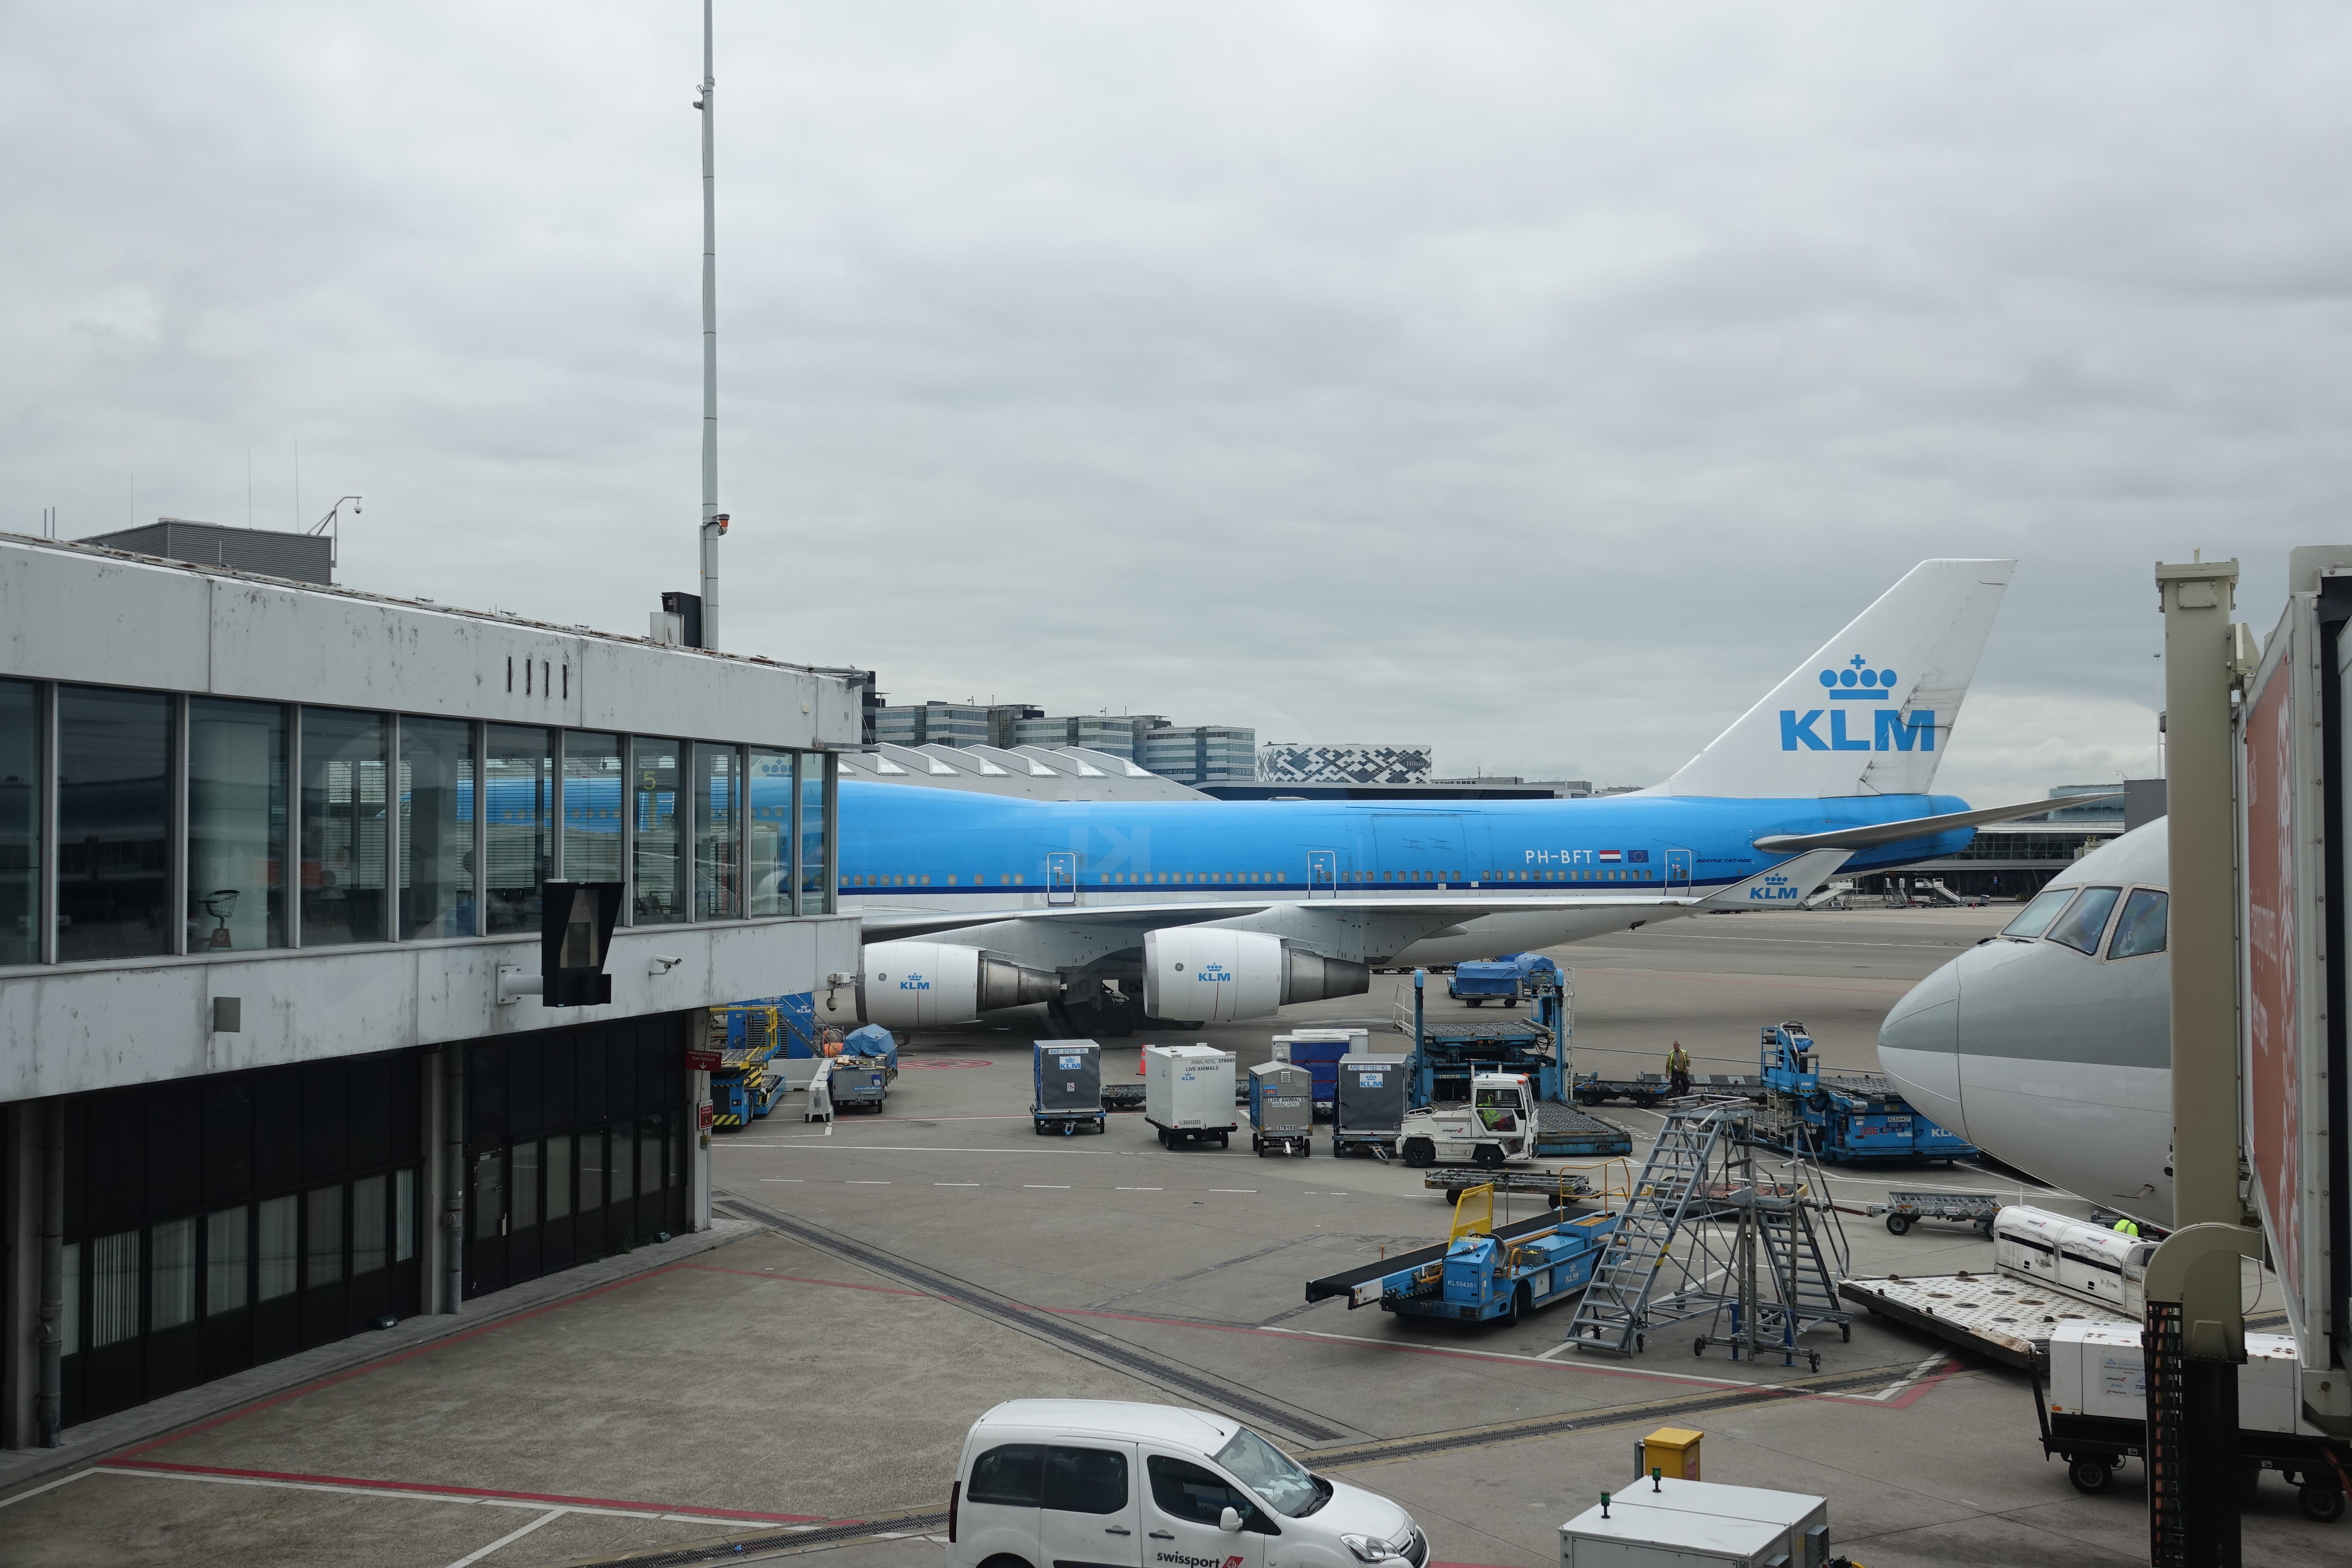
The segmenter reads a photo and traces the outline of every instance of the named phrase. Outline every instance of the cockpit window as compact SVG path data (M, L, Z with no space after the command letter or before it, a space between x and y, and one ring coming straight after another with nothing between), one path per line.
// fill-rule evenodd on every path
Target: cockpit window
M2141 888L2133 889L2125 900L2124 909L2108 948L2107 957L2115 959L2162 952L2166 950L2168 897L2165 890Z
M2045 890L2026 906L1999 934L2004 936L2029 940L2041 936L2073 897L2076 889L2068 888Z
M2121 888L2093 888L2085 889L2078 900L2049 929L2047 939L2091 954L2096 953L2108 917L2121 895Z

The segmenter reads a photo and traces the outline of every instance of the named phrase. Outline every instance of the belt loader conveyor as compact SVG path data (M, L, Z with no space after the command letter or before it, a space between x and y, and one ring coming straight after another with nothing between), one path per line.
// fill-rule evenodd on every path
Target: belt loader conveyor
M1599 1213L1571 1218L1564 1209L1553 1209L1531 1218L1493 1229L1457 1234L1447 1241L1308 1281L1305 1294L1308 1303L1345 1296L1350 1308L1375 1305L1391 1313L1475 1321L1517 1321L1522 1314L1574 1295L1586 1285L1617 1215Z

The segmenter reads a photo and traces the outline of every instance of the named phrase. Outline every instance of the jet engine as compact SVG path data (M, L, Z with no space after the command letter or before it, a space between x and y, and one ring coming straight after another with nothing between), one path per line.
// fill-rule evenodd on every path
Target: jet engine
M891 1029L947 1026L971 1022L984 1012L1055 1000L1062 994L1062 981L1056 973L1025 966L973 947L929 942L904 941L870 944L864 949L864 972L857 987L858 1019Z
M1151 931L1145 935L1144 1009L1149 1016L1223 1022L1271 1015L1279 1005L1362 994L1370 989L1370 969L1363 963L1323 956L1271 934L1223 929L1181 928Z

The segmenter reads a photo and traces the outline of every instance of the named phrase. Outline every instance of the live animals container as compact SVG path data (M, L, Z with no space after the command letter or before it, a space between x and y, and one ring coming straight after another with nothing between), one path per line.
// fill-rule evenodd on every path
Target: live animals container
M1333 1153L1339 1155L1370 1150L1385 1158L1394 1158L1408 1102L1407 1058L1359 1055L1344 1058L1337 1065L1333 1125Z
M1259 1064L1249 1069L1247 1087L1253 1151L1261 1156L1273 1153L1304 1156L1310 1152L1312 1124L1311 1075L1306 1068L1278 1061Z
M1034 1042L1034 1079L1033 1122L1038 1136L1059 1132L1066 1136L1081 1131L1103 1132L1106 1121L1102 1093L1100 1047L1092 1041L1049 1040Z
M1146 1119L1156 1128L1163 1147L1214 1139L1220 1148L1229 1146L1231 1133L1237 1128L1234 1055L1201 1045L1163 1047L1146 1046L1143 1052L1146 1067Z

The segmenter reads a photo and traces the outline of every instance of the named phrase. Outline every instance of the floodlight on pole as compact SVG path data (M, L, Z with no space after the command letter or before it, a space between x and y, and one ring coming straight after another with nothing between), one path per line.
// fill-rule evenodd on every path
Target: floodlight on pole
M714 91L711 0L704 0L704 73L696 107L702 113L701 132L704 247L702 278L704 406L702 452L702 489L699 532L701 575L701 647L713 649L719 646L719 541L726 531L726 520L719 514L718 498L718 410L716 324Z

